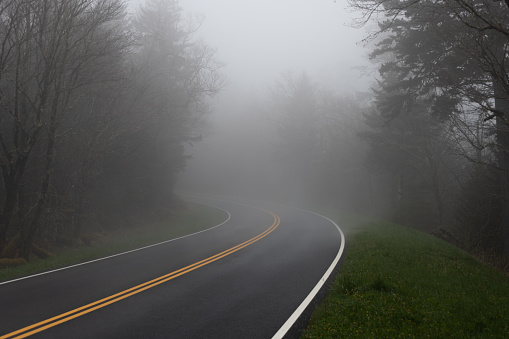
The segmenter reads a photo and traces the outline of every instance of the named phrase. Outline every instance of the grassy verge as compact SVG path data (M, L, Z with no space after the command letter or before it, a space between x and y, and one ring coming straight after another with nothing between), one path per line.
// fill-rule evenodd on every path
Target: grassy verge
M337 275L326 298L313 314L310 323L302 338L342 338L346 337L373 338L436 338L453 337L460 338L509 337L509 279L502 274L482 264L469 255L444 242L424 234L386 222L368 221L364 218L355 228L347 227L347 248L344 262ZM344 225L346 221L350 226L355 224L354 218L350 216L337 224Z
M220 223L226 219L226 212L206 206L189 204L187 208L182 210L169 221L142 227L119 230L105 234L101 239L90 246L83 246L76 248L63 248L54 253L50 258L44 259L39 259L35 258L25 265L17 267L0 269L0 281L4 281L82 262L122 252L179 237L206 229L216 225Z

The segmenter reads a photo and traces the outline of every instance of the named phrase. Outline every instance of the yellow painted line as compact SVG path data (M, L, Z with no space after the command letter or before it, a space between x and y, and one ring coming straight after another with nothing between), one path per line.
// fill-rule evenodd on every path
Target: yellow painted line
M222 258L250 245L266 236L276 229L280 223L280 218L275 214L269 211L262 210L274 216L274 223L266 230L260 234L236 246L203 260L144 283L125 290L110 296L59 315L1 336L0 339L9 339L14 338L19 339L27 337L68 321L106 306L151 288L185 274Z

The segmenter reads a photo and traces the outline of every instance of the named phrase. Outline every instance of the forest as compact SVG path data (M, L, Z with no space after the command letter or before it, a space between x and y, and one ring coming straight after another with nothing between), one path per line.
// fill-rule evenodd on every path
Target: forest
M184 20L178 1L149 0L130 16L125 0L7 0L0 2L0 189L0 258L23 258L29 261L31 252L43 257L49 254L44 249L56 244L88 243L87 233L104 226L117 227L116 223L134 223L153 214L164 213L172 198L171 194L177 173L183 169L186 159L184 144L198 141L208 110L206 99L219 91L224 80L220 72L221 63L217 61L211 48L193 36L199 21Z
M374 92L374 107L366 116L367 130L360 135L370 146L372 170L388 175L393 209L400 212L396 215L402 223L434 225L435 233L492 264L505 268L509 257L509 104L509 80L507 70L508 63L509 1L434 0L372 1L350 0L350 4L364 15L357 23L361 25L377 16L378 29L373 36L370 58L378 64L377 83Z
M482 0L348 0L349 8L358 16L353 25L369 33L362 43L369 52L371 85L368 93L337 92L305 72L284 72L256 104L249 108L249 101L231 96L225 100L238 102L234 118L228 117L228 126L216 129L216 144L211 140L209 118L214 108L209 100L225 87L226 80L215 50L196 36L202 20L186 17L177 0L146 0L131 14L125 1L119 0L0 0L0 258L30 258L31 252L44 257L45 249L57 244L90 243L90 232L105 227L126 226L167 213L173 203L175 186L238 195L252 194L265 199L302 198L344 210L381 217L437 236L500 268L507 269L509 260L509 85L508 71L509 1ZM196 144L212 157L201 162L197 152L195 165L181 175L189 162L188 146Z

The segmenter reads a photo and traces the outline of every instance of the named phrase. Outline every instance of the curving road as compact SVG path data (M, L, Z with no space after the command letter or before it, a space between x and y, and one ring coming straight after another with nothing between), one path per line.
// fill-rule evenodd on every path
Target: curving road
M224 209L231 215L228 221L210 230L137 251L42 275L0 284L0 339L32 336L42 338L277 338L282 337L317 291L337 262L344 248L344 236L333 222L316 214L283 206L235 202L188 195L186 199Z

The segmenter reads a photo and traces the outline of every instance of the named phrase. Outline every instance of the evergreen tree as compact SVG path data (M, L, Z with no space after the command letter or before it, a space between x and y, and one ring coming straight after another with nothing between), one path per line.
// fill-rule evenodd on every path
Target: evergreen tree
M474 107L487 120L496 118L500 192L502 201L509 201L509 106L508 47L508 24L509 8L506 2L496 1L450 0L426 0L422 1L408 0L350 0L351 5L364 11L365 19L379 13L385 18L380 25L379 36L384 37L377 45L372 57L388 56L390 62L383 63L379 70L383 73L389 70L395 74L397 81L390 84L381 83L382 91L395 94L386 96L377 105L389 114L394 115L410 111L416 99L427 102L430 111L435 115L444 118L467 106ZM504 240L506 253L509 258L509 204L504 202L501 221L504 231Z

